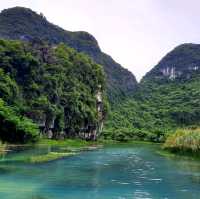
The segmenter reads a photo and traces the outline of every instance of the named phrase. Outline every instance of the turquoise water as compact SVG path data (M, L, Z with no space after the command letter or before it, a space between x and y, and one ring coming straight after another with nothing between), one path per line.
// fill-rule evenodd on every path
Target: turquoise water
M155 152L159 149L155 146L131 145L133 146L123 146L107 147L93 151L84 152L72 157L68 157L58 160L46 163L38 164L32 164L19 161L20 157L29 156L35 154L47 153L52 150L58 150L47 147L37 149L29 149L16 151L2 157L0 163L0 199L200 199L200 161L184 160L183 158L175 159L171 159L160 156Z

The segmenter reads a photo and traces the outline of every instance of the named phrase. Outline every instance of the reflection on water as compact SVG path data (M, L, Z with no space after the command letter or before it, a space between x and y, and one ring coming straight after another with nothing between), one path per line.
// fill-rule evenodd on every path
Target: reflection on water
M44 147L35 149L33 148L14 151L5 155L0 158L0 199L58 199L62 198L77 199L165 199L198 199L200 192L200 166L199 162L195 161L180 159L168 159L156 154L157 146L150 146L134 145L132 146L126 146L108 147L94 151L84 152L78 155L46 163L36 164L31 164L24 161L28 157L35 155L45 154L51 151L59 151L64 149Z

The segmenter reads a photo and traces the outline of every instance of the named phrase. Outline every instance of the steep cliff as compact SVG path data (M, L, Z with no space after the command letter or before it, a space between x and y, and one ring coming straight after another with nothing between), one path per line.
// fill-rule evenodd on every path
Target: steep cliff
M86 139L96 139L102 129L102 125L107 109L107 101L105 95L105 78L102 66L95 63L86 54L79 53L63 44L58 45L53 48L42 41L27 42L4 40L0 40L0 139L11 142L25 142L31 138L35 138L37 130L37 126L40 127L42 133L50 138L80 137ZM35 123L34 125L31 120Z
M144 81L150 79L154 79L155 81L160 80L179 80L184 79L186 80L192 78L195 74L199 74L200 72L200 44L182 44L167 54L150 72L146 74L142 81Z

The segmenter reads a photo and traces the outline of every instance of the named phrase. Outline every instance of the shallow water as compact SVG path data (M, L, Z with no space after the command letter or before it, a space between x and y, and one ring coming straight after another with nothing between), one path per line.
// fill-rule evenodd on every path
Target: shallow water
M137 144L128 146L122 145L111 147L107 147L93 151L84 152L72 157L68 157L58 160L46 163L36 164L32 164L19 161L23 157L35 154L44 154L52 150L59 150L47 147L15 151L5 156L1 157L0 166L0 199L200 199L200 162L196 161L186 160L182 158L175 158L171 159L163 157L157 154L158 146Z

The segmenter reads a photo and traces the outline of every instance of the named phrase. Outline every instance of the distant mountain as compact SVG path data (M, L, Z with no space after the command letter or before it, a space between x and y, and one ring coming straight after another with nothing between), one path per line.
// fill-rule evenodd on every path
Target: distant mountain
M164 80L186 79L190 79L195 74L200 73L200 44L183 44L177 47L165 56L158 64L158 65L153 68L143 79L144 80L150 79L152 78L157 80L161 80L166 79Z
M112 112L106 126L105 137L121 140L134 139L141 139L155 141L163 141L167 135L174 132L178 128L183 128L190 127L194 128L200 126L200 44L184 44L177 47L163 58L151 71L146 74L140 83L138 89L135 93L132 99L126 100Z
M61 42L65 43L79 52L83 52L92 57L95 62L99 64L103 65L107 78L107 90L110 101L114 102L122 99L133 94L137 86L137 82L133 74L114 61L110 56L102 52L96 40L93 36L86 32L73 32L67 31L47 21L47 20L41 13L40 15L33 11L29 9L21 7L17 7L9 9L3 10L0 14L0 38L9 39L31 40L36 38L48 41L50 44L55 45Z

